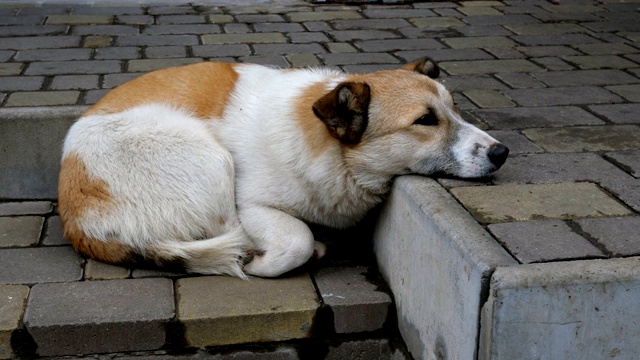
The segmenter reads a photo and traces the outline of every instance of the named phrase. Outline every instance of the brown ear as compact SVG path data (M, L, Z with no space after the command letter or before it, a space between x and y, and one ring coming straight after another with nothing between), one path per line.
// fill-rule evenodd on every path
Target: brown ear
M402 69L414 71L427 76L433 79L437 78L440 74L440 70L437 64L429 57L426 57L408 64L402 67Z
M370 99L370 87L364 83L347 82L340 84L333 90L315 102L313 106L313 110L316 116L323 121L332 135L341 141L347 143L358 143L367 126L368 120L368 110Z

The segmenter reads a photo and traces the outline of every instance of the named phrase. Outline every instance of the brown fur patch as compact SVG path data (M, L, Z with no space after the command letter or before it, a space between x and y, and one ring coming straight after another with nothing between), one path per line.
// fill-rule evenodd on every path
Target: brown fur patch
M90 177L82 160L76 154L72 153L65 157L62 163L59 181L59 199L58 205L65 237L78 252L97 260L109 263L119 263L131 261L135 253L133 249L114 240L102 241L87 236L77 223L84 215L88 211L107 212L113 205L113 199L105 182L99 179L94 179Z
M327 89L327 84L323 83L315 83L305 89L301 95L295 100L294 109L294 115L300 126L304 136L305 141L312 157L318 157L328 148L339 141L332 137L326 126L313 112L313 104L319 99L331 91Z
M143 104L156 103L170 104L178 108L193 111L196 116L203 119L222 116L230 96L235 86L238 76L233 68L237 65L230 63L204 62L196 64L159 70L143 75L108 92L103 98L87 111L85 115L104 113L114 113Z

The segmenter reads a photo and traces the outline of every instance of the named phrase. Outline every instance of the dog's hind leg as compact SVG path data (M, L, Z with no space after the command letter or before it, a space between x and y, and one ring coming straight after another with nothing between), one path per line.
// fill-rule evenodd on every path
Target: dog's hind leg
M302 265L310 259L314 252L314 237L308 226L302 221L274 208L258 206L253 206L239 210L240 222L248 235L253 241L258 251L250 263L245 265L244 270L248 274L264 277L275 277Z

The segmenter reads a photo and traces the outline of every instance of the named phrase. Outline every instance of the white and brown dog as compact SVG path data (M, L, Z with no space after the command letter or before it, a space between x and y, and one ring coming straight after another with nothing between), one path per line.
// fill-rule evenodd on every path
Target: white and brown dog
M454 106L451 95L434 79L440 70L428 57L397 70L351 75L323 69L280 70L256 65L207 62L152 72L113 89L74 124L65 139L59 186L59 209L66 237L80 253L107 263L133 263L141 259L161 265L180 263L188 272L275 277L306 263L315 251L323 253L323 244L315 243L307 222L338 228L351 226L382 200L395 176L412 173L423 174L443 172L462 177L481 177L498 169L506 160L508 149L484 132L463 121Z

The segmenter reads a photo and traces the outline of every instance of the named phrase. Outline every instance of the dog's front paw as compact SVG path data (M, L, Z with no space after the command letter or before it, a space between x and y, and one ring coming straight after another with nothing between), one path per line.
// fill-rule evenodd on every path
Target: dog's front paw
M317 260L319 260L326 255L327 249L326 245L323 243L316 241L314 243L314 247L313 258Z

